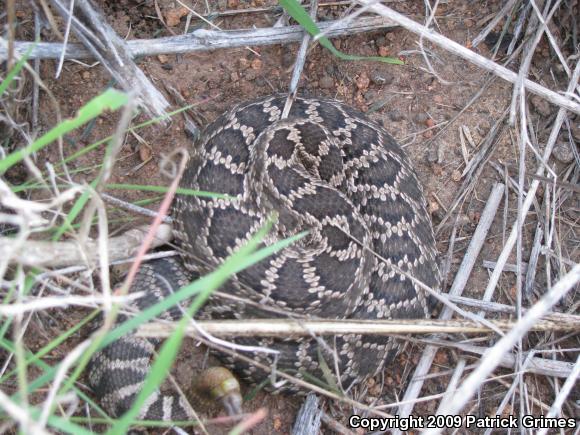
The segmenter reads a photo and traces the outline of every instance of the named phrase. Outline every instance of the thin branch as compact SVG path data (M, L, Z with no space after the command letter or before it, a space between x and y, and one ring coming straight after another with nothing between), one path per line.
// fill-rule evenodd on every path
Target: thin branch
M134 40L126 41L129 53L132 58L165 54L186 53L209 50L292 43L301 41L304 35L304 29L298 25L290 26L253 29L220 31L200 29L184 35L151 39ZM366 17L350 22L343 22L327 34L329 38L397 27L392 21L381 17ZM15 52L24 55L30 49L29 59L58 59L64 45L60 43L49 43L15 42L14 47ZM69 44L64 58L69 59L94 58L92 54L80 44ZM322 32L336 23L336 21L317 23ZM0 60L5 60L7 55L7 48L0 43Z
M82 264L82 255L87 254L89 262L97 263L98 257L98 247L96 241L88 240L85 248L81 251L79 244L73 241L57 242L28 240L20 242L12 238L0 237L0 257L13 263L25 266L46 267L63 267ZM109 257L111 261L118 260L134 256L137 252L148 230L147 225L127 231L123 235L109 239ZM167 225L161 225L155 235L152 247L162 246L171 240L171 227Z

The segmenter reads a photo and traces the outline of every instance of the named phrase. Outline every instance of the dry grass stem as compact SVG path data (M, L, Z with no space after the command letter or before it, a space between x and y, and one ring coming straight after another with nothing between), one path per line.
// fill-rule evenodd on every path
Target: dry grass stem
M572 373L573 363L535 356L533 355L526 368L526 373L532 373L552 377L567 378ZM488 351L488 347L477 346L466 343L454 342L449 340L435 339L423 339L421 341L427 344L432 344L438 347L444 347L457 349L467 354L473 354L475 359L477 360ZM515 370L517 369L516 365L517 361L514 355L508 353L502 356L499 361L500 366L508 369Z
M247 319L243 320L211 320L196 321L196 326L190 326L187 330L187 335L194 337L200 337L200 328L206 333L220 337L267 337L290 338L309 336L313 334L318 335L333 335L354 334L377 335L408 334L430 334L435 333L462 334L489 333L494 331L473 321L461 320L398 319L394 320L306 320L266 319ZM136 333L137 337L162 338L170 336L176 327L175 323L153 322L141 326ZM576 332L580 331L580 317L573 322L564 323L547 320L540 321L530 329L534 331L549 331ZM489 321L495 329L502 331L510 331L516 324L511 321Z

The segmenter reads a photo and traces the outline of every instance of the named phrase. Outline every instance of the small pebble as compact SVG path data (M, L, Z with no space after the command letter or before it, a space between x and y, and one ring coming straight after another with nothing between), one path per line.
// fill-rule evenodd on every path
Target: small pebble
M363 91L367 90L370 84L370 79L368 75L364 70L356 79L355 81L356 85L359 90L365 92Z
M258 58L255 58L251 63L251 68L255 70L259 70L262 68L262 64L263 64L262 60Z
M459 182L461 180L462 176L462 175L461 171L457 170L454 170L451 175L451 179L455 182Z
M378 48L378 52L379 56L384 57L388 57L390 54L390 50L385 46L381 46Z
M544 99L543 98L536 95L535 95L530 98L530 101L536 112L540 114L541 115L546 117L551 115L552 111L550 104Z
M398 109L394 109L388 113L389 119L394 122L399 122L403 120L405 118L403 114Z
M553 157L560 162L566 164L571 163L574 159L574 154L572 149L569 143L563 142L559 142L555 144L552 153Z
M150 160L152 155L151 148L145 145L139 145L139 150L138 148L139 156L142 162L146 162L146 161Z
M423 112L418 112L420 113L416 113L413 117L413 121L418 124L425 124L426 122L429 118L427 114Z
M246 80L251 81L255 80L258 74L257 74L256 70L252 69L249 69L245 72L244 76Z
M334 87L334 81L331 76L325 75L319 80L319 84L320 88L325 89L330 89Z
M486 133L491 129L491 125L490 121L486 120L482 120L479 124L479 128L485 133Z

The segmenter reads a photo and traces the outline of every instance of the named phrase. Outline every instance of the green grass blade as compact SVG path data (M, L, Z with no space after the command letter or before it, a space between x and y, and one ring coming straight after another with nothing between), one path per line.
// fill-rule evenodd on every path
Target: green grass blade
M77 435L94 435L94 433L87 429L72 422L67 419L54 415L48 417L48 425L61 431L67 433ZM30 414L33 419L40 417L42 411L37 407L29 408Z
M164 186L143 185L125 184L118 184L112 183L105 186L109 189L116 190L132 190L165 193L168 191L168 187ZM176 188L176 194L190 195L204 197L224 199L228 199L228 196L224 194L216 193L185 188Z
M168 119L175 115L192 108L196 105L192 104L187 106L177 109L176 110L141 123L127 129L127 132L133 132L145 127L159 122L165 119ZM97 148L98 146L110 141L114 136L111 135L89 145L80 150L65 158L63 162L55 163L55 168L65 163L68 163Z
M30 46L30 47L27 51L19 60L9 72L4 80L0 84L0 95L3 95L19 72L21 71L29 56L36 44Z
M322 33L310 16L300 4L295 0L279 0L279 4L313 37ZM377 61L385 63L402 65L404 62L397 58L376 56L360 56L347 54L340 51L334 47L330 40L327 37L323 36L318 39L319 43L337 57L343 60L352 61Z
M257 246L262 236L260 232L245 246L238 251L239 255L232 256L216 271L179 290L155 305L143 311L138 315L129 319L105 335L97 349L102 348L137 328L142 324L154 318L176 304L194 295L199 294L189 310L195 310L201 306L210 295L212 287L218 286L232 274L262 260L278 250L282 249L303 237L307 233L301 233L254 252L251 251ZM52 367L41 361L37 361L45 372L28 384L28 392L31 393L41 388L53 379L59 366ZM67 386L73 386L78 376L76 372L68 379ZM86 396L77 390L77 393L83 396L83 400L87 400ZM78 362L82 366L82 362Z
M65 120L29 145L8 155L8 156L0 161L0 174L3 174L8 169L20 161L26 156L38 151L63 135L79 127L108 110L114 111L125 105L128 100L127 95L114 89L109 89L100 95L92 99L79 110L76 117Z
M109 344L137 328L142 324L153 319L177 304L201 292L205 289L222 279L222 268L226 265L225 261L221 268L207 275L184 287L178 291L170 295L157 304L142 311L137 315L129 319L109 332L101 344L101 348ZM261 249L236 262L235 267L231 273L236 273L258 262L271 255L275 252L293 243L306 235L306 231L278 242L272 245Z
M167 375L181 345L186 327L189 322L189 317L194 314L201 305L206 301L210 294L227 280L236 269L245 257L251 254L263 239L271 227L271 222L268 222L250 241L229 257L213 276L213 278L204 289L195 299L187 310L188 316L184 316L179 322L177 328L162 346L154 363L130 409L112 426L108 433L112 434L125 433L134 419L138 417L140 411L148 397L157 390Z
M206 301L214 290L227 281L231 275L259 261L278 250L287 246L305 235L303 234L298 235L255 252L254 252L270 229L272 222L268 222L252 239L227 259L217 271L209 275L207 282L187 310L187 315L180 320L176 329L163 345L153 366L133 404L131 409L110 429L109 434L124 433L129 427L131 423L138 415L145 401L161 384L165 378L179 350L190 318Z
M69 212L64 216L64 220L62 224L57 228L52 238L53 241L57 241L65 232L73 229L73 223L78 215L79 215L90 198L90 191L87 189L85 189L78 199L77 198L73 206ZM91 182L91 187L94 189L97 183L97 179Z
M67 418L63 418L55 415L51 415L48 419L48 424L52 427L60 431L74 435L94 435L94 432L86 429L72 422Z

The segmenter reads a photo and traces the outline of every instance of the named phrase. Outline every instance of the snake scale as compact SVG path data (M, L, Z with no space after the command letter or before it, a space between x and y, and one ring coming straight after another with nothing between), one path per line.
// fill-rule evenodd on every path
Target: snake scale
M133 307L142 310L193 279L214 270L233 252L245 243L276 213L277 219L261 247L307 230L309 235L258 263L234 275L220 291L245 299L249 303L226 301L214 296L199 316L224 319L273 318L272 309L280 316L340 319L403 319L431 317L435 301L417 285L417 280L438 291L439 277L432 226L419 180L403 150L382 126L368 119L364 114L335 100L296 98L286 119L280 119L287 97L276 95L237 105L208 125L193 150L180 184L185 188L225 194L219 197L177 195L174 207L175 237L180 246L181 260L157 260L143 266L130 290L147 292ZM303 379L325 379L324 366L330 367L338 385L345 389L379 372L395 354L399 343L388 337L366 337L352 334L324 339L237 339L236 343L267 346L280 352L276 368ZM94 356L89 367L89 384L108 412L117 416L127 410L145 378L156 343L129 335L108 346ZM140 415L144 419L182 419L190 416L187 405L178 396L157 392L149 398ZM268 377L263 371L227 356L221 359L244 379L257 383ZM254 359L268 365L273 363L271 354L256 353ZM177 306L163 316L173 320L181 315ZM297 388L287 383L285 390Z

